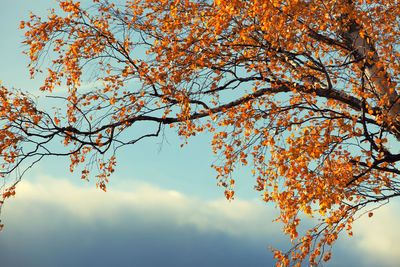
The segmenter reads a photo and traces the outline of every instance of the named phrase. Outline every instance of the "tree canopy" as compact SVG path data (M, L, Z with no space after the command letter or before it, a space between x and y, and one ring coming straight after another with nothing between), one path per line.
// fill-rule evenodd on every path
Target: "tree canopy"
M283 231L292 238L293 248L285 253L274 249L274 255L282 265L300 264L305 259L313 264L330 259L332 246L342 231L352 235L352 224L358 214L373 215L370 210L400 195L399 163L400 121L399 115L400 33L399 23L400 5L394 0L290 0L286 1L264 0L143 0L121 1L94 0L85 3L69 0L61 0L45 19L30 14L30 20L20 23L25 32L26 55L30 58L29 70L32 77L41 72L46 77L41 90L50 93L58 87L66 89L64 94L53 93L58 109L40 110L35 98L15 89L1 87L1 108L0 153L3 185L1 206L14 192L25 171L46 156L69 156L71 172L79 168L83 179L96 178L98 187L106 191L106 184L115 167L118 149L146 138L157 138L170 128L187 141L203 131L214 133L211 142L213 151L221 156L219 163L211 166L217 171L218 185L225 188L226 199L234 199L235 167L247 164L255 179L255 189L261 192L265 201L275 203L281 212L279 220L285 225ZM318 222L303 234L297 233L305 215ZM89 81L93 85L90 90L81 88Z

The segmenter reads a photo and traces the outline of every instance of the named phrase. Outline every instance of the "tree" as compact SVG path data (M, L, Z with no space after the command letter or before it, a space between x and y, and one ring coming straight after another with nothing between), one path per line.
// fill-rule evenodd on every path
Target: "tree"
M25 171L46 156L69 156L71 171L79 167L84 180L94 175L100 188L104 190L116 163L116 152L121 147L134 144L145 138L156 138L170 127L186 140L203 131L213 132L212 150L223 157L219 165L213 165L217 172L218 185L224 187L227 200L234 197L234 169L240 165L249 165L256 180L255 189L262 192L264 201L276 203L281 212L279 220L285 224L284 231L292 239L293 248L285 253L273 250L281 265L300 264L308 255L311 265L331 258L331 247L342 231L352 235L351 228L356 214L371 213L371 209L400 195L399 163L400 121L400 104L397 85L400 71L399 6L396 1L352 0L327 1L223 0L148 0L120 1L94 0L91 5L84 6L71 0L59 0L59 10L51 9L49 17L42 19L32 14L29 21L21 22L21 28L25 28L26 53L30 59L29 69L32 77L44 70L46 77L42 90L50 93L56 87L67 88L67 95L53 97L59 107L56 111L39 109L35 99L17 90L1 87L1 124L0 136L2 176L4 181L2 203L15 192L15 188ZM304 214L319 222L299 237L298 230ZM88 81L96 82L91 91L82 91L81 84Z

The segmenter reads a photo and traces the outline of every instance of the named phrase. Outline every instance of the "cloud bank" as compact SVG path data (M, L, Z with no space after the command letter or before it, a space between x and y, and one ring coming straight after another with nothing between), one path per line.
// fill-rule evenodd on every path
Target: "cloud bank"
M73 185L68 180L43 177L34 182L23 181L17 189L17 197L9 201L4 207L2 214L6 227L0 238L0 259L4 266L172 266L272 266L275 262L266 246L270 245L279 248L288 247L289 241L283 238L278 224L270 222L277 217L277 213L272 207L268 207L259 200L237 200L230 202L223 199L208 201L188 196L176 191L162 189L148 183L127 183L114 186L107 194L90 186ZM360 220L355 229L356 238L340 240L334 251L334 258L327 266L395 266L400 261L399 250L400 230L395 226L399 218L398 214L390 213L391 207L378 211L374 219Z

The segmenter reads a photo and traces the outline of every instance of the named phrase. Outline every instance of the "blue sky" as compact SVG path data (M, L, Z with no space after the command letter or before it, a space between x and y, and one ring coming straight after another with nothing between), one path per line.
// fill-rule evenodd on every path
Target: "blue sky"
M255 179L244 170L238 171L236 200L229 202L224 199L222 190L216 187L215 172L209 167L214 159L207 135L194 138L184 148L179 148L181 141L171 133L161 145L159 140L148 140L119 152L117 170L111 179L107 194L96 189L94 184L81 181L77 175L68 173L68 162L61 158L47 159L26 175L17 189L16 197L7 202L2 211L2 218L6 226L0 237L0 266L233 266L272 266L274 261L267 247L288 248L290 243L280 233L280 225L271 221L278 216L274 206L263 204L258 192L252 190ZM400 230L396 223L400 219L398 202L377 211L372 219L363 218L355 224L355 238L344 237L336 244L332 261L326 266L397 266L400 261ZM2 5L0 31L2 38L0 53L0 80L7 86L38 92L41 80L30 80L26 67L28 61L22 53L23 32L18 30L19 22L29 16L29 11L45 16L49 7L55 5L54 1L42 0L15 0Z

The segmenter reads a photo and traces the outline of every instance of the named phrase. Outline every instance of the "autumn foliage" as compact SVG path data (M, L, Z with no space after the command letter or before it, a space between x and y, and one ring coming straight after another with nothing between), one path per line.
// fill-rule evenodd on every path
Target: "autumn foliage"
M106 190L107 179L114 170L117 148L135 143L144 138L155 138L171 127L182 137L188 138L204 131L213 132L212 150L223 159L212 167L217 171L218 185L224 187L227 199L234 198L234 171L237 166L249 165L256 182L255 189L262 192L265 202L274 202L282 213L278 219L285 224L283 231L292 238L293 248L286 252L272 250L281 265L300 264L305 259L314 264L331 257L331 247L342 231L352 235L352 225L356 214L362 214L400 194L399 174L400 108L398 80L400 72L399 6L397 1L303 0L276 1L272 0L151 0L74 2L69 0L61 0L45 19L32 14L30 20L20 23L25 32L26 54L30 59L29 71L33 77L42 71L46 76L42 91L51 92L57 87L65 88L66 94L53 96L64 107L57 110L38 110L35 101L26 94L2 87L0 93L2 104L0 108L1 120L0 140L3 180L3 201L15 193L15 187L26 169L44 157L57 155L70 157L72 170L79 168L83 179L96 177L99 188ZM319 223L303 234L298 233L305 214ZM94 81L92 90L81 90L81 84ZM64 146L53 146L60 141Z

